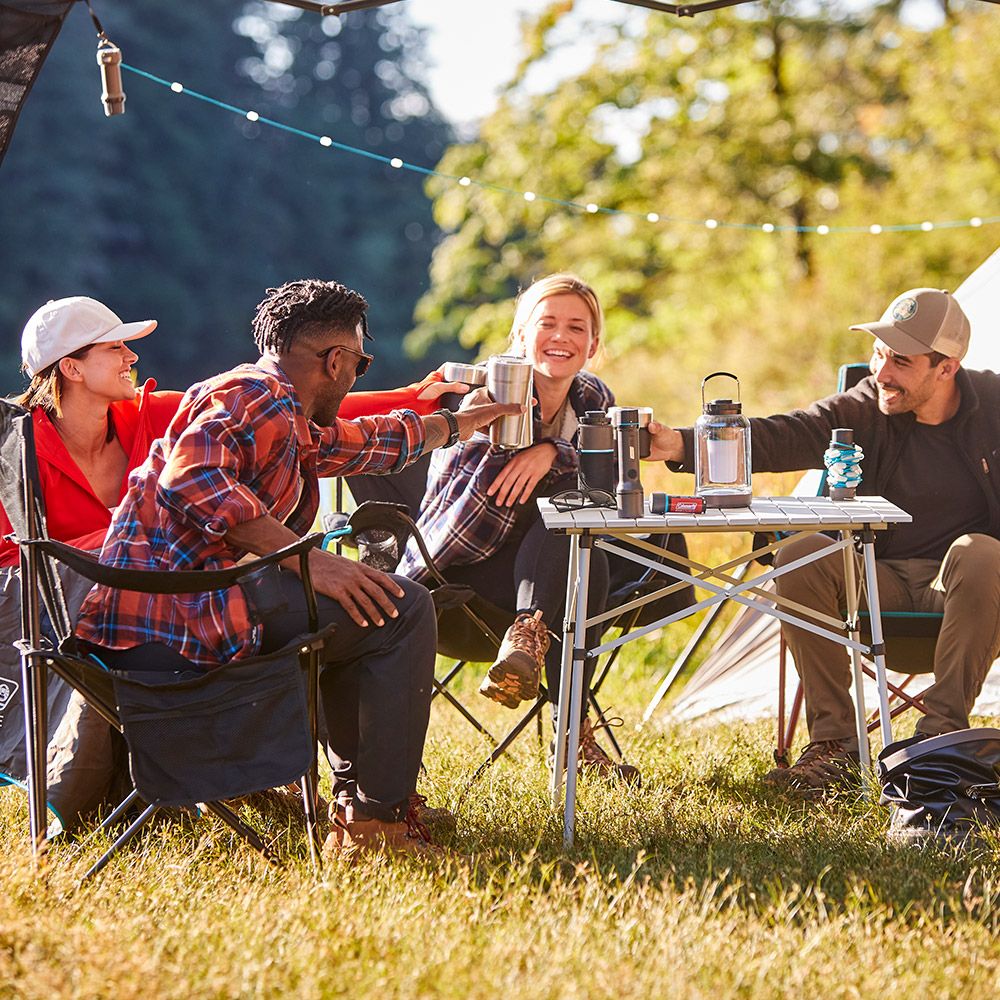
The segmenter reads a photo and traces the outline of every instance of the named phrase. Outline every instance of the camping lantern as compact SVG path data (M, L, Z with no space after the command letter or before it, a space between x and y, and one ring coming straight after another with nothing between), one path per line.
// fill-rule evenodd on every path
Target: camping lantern
M739 379L729 372L715 372L704 378L701 385L703 410L695 425L695 459L696 495L704 499L706 508L735 507L748 507L752 501L750 433L749 420L742 414ZM727 377L736 382L736 399L724 398L705 402L705 386L712 378Z

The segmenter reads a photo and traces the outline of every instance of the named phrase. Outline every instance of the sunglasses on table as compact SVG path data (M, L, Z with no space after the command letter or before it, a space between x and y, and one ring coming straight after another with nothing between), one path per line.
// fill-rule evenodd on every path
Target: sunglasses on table
M316 353L317 358L325 359L332 351L338 349L350 352L358 357L355 372L355 377L360 379L369 369L371 364L374 359L373 355L368 354L362 351L343 345L334 345Z
M566 490L550 497L551 502L556 511L563 513L583 509L606 508L617 508L617 499L611 494L601 490Z

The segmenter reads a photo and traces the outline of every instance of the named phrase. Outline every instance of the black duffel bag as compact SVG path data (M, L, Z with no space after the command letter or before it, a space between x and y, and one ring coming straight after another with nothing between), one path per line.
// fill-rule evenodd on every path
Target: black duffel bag
M969 836L986 828L1000 828L1000 729L986 727L962 730L928 738L915 737L888 745L878 757L877 771L882 790L880 802L893 808L887 839L894 844L921 844L932 840L945 844L967 844Z

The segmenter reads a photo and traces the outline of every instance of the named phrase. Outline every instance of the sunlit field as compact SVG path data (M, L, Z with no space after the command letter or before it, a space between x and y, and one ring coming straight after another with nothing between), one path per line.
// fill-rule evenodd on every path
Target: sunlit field
M271 868L212 818L187 826L165 823L140 836L92 883L80 888L78 878L103 847L95 842L56 844L43 875L34 879L26 846L26 809L20 792L0 793L3 893L0 897L0 997L348 996L567 997L874 996L995 997L1000 983L1000 872L991 846L970 853L890 848L883 843L887 814L871 800L853 794L817 806L783 801L759 781L769 762L771 729L767 724L672 727L663 716L638 732L634 724L684 636L676 629L625 662L608 682L606 702L628 721L618 732L629 759L641 766L645 782L639 792L587 776L581 783L576 847L563 852L560 819L548 810L546 749L533 728L470 790L467 779L490 747L448 704L435 702L421 792L458 812L459 825L448 855L434 863L372 857L311 872L299 819L246 804L241 812L272 841L282 863ZM496 732L513 715L475 695L478 667L471 667L458 690Z

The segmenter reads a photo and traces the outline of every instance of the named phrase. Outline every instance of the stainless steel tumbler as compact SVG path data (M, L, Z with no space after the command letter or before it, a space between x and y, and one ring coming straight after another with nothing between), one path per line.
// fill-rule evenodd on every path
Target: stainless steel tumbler
M486 366L452 362L445 365L443 371L443 379L447 382L460 382L470 386L470 392L476 388L486 384L487 376ZM456 393L444 393L439 398L440 405L454 412L458 410L465 395Z
M495 402L522 404L526 408L522 414L502 417L490 426L490 443L506 450L520 450L531 446L533 442L531 404L533 392L533 368L531 362L524 357L505 355L495 355L487 360L487 389Z

